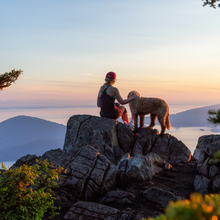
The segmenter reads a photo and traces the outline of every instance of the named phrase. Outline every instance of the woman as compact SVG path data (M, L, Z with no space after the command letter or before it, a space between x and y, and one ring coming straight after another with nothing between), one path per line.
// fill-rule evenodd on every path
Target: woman
M121 116L124 123L129 123L129 119L128 114L125 107L121 106L117 103L115 103L115 98L122 105L126 104L138 98L139 97L134 97L126 99L123 100L117 88L113 86L116 81L116 74L113 72L108 72L105 79L106 83L103 84L100 89L98 95L97 102L97 106L101 108L101 109L100 113L101 117L105 117L113 119L117 119Z

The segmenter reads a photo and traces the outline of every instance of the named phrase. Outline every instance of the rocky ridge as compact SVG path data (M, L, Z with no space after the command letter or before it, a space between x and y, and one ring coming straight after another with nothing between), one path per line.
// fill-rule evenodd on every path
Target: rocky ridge
M215 136L211 137L201 137L194 155L192 157L190 150L180 141L171 135L165 134L161 137L156 129L146 128L139 129L138 136L134 136L133 132L125 125L114 120L88 115L74 115L68 121L65 141L63 150L58 149L49 151L40 157L33 155L28 155L18 160L14 165L14 167L24 164L28 158L29 164L34 163L35 159L43 160L47 158L49 162L59 165L67 169L67 173L60 176L60 187L56 194L56 204L62 207L61 214L53 219L61 219L121 219L130 220L156 216L161 213L170 200L174 201L184 198L188 198L191 193L195 191L201 192L204 194L211 192L216 192L220 190L220 180L218 164L212 164L213 160L213 153L220 148L220 137ZM46 215L43 219L48 219Z

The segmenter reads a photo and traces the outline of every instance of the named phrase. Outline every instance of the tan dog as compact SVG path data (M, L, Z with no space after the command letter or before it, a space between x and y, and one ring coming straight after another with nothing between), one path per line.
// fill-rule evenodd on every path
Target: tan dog
M156 118L158 118L158 120L161 126L161 131L160 135L164 135L166 128L169 130L171 126L169 118L169 107L165 101L161 99L157 98L149 98L141 97L139 93L135 91L133 91L128 94L128 98L136 96L139 96L140 98L137 99L129 103L130 109L133 117L134 123L134 131L137 132L138 128L138 116L140 116L140 127L144 127L144 115L149 114L150 114L151 123L150 123L149 127L154 127Z

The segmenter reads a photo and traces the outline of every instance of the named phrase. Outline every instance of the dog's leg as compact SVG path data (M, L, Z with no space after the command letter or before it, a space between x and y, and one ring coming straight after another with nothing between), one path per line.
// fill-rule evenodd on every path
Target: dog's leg
M140 126L141 128L144 127L144 115L139 115L140 117Z
M160 135L161 137L165 132L166 128L165 123L165 117L163 116L158 116L158 120L161 126L161 130Z
M151 128L155 126L155 122L157 117L156 114L152 114L151 112L150 116L151 122L149 126L147 126Z
M134 114L133 116L134 124L134 133L136 133L138 129L138 114Z

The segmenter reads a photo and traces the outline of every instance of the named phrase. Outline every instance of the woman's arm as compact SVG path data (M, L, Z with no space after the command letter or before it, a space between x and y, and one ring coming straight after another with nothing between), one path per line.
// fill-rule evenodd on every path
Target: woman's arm
M126 104L140 97L133 97L126 99L122 99L122 98L117 88L113 88L116 90L114 91L117 101L122 105Z
M99 94L98 93L97 102L97 107L101 107Z

